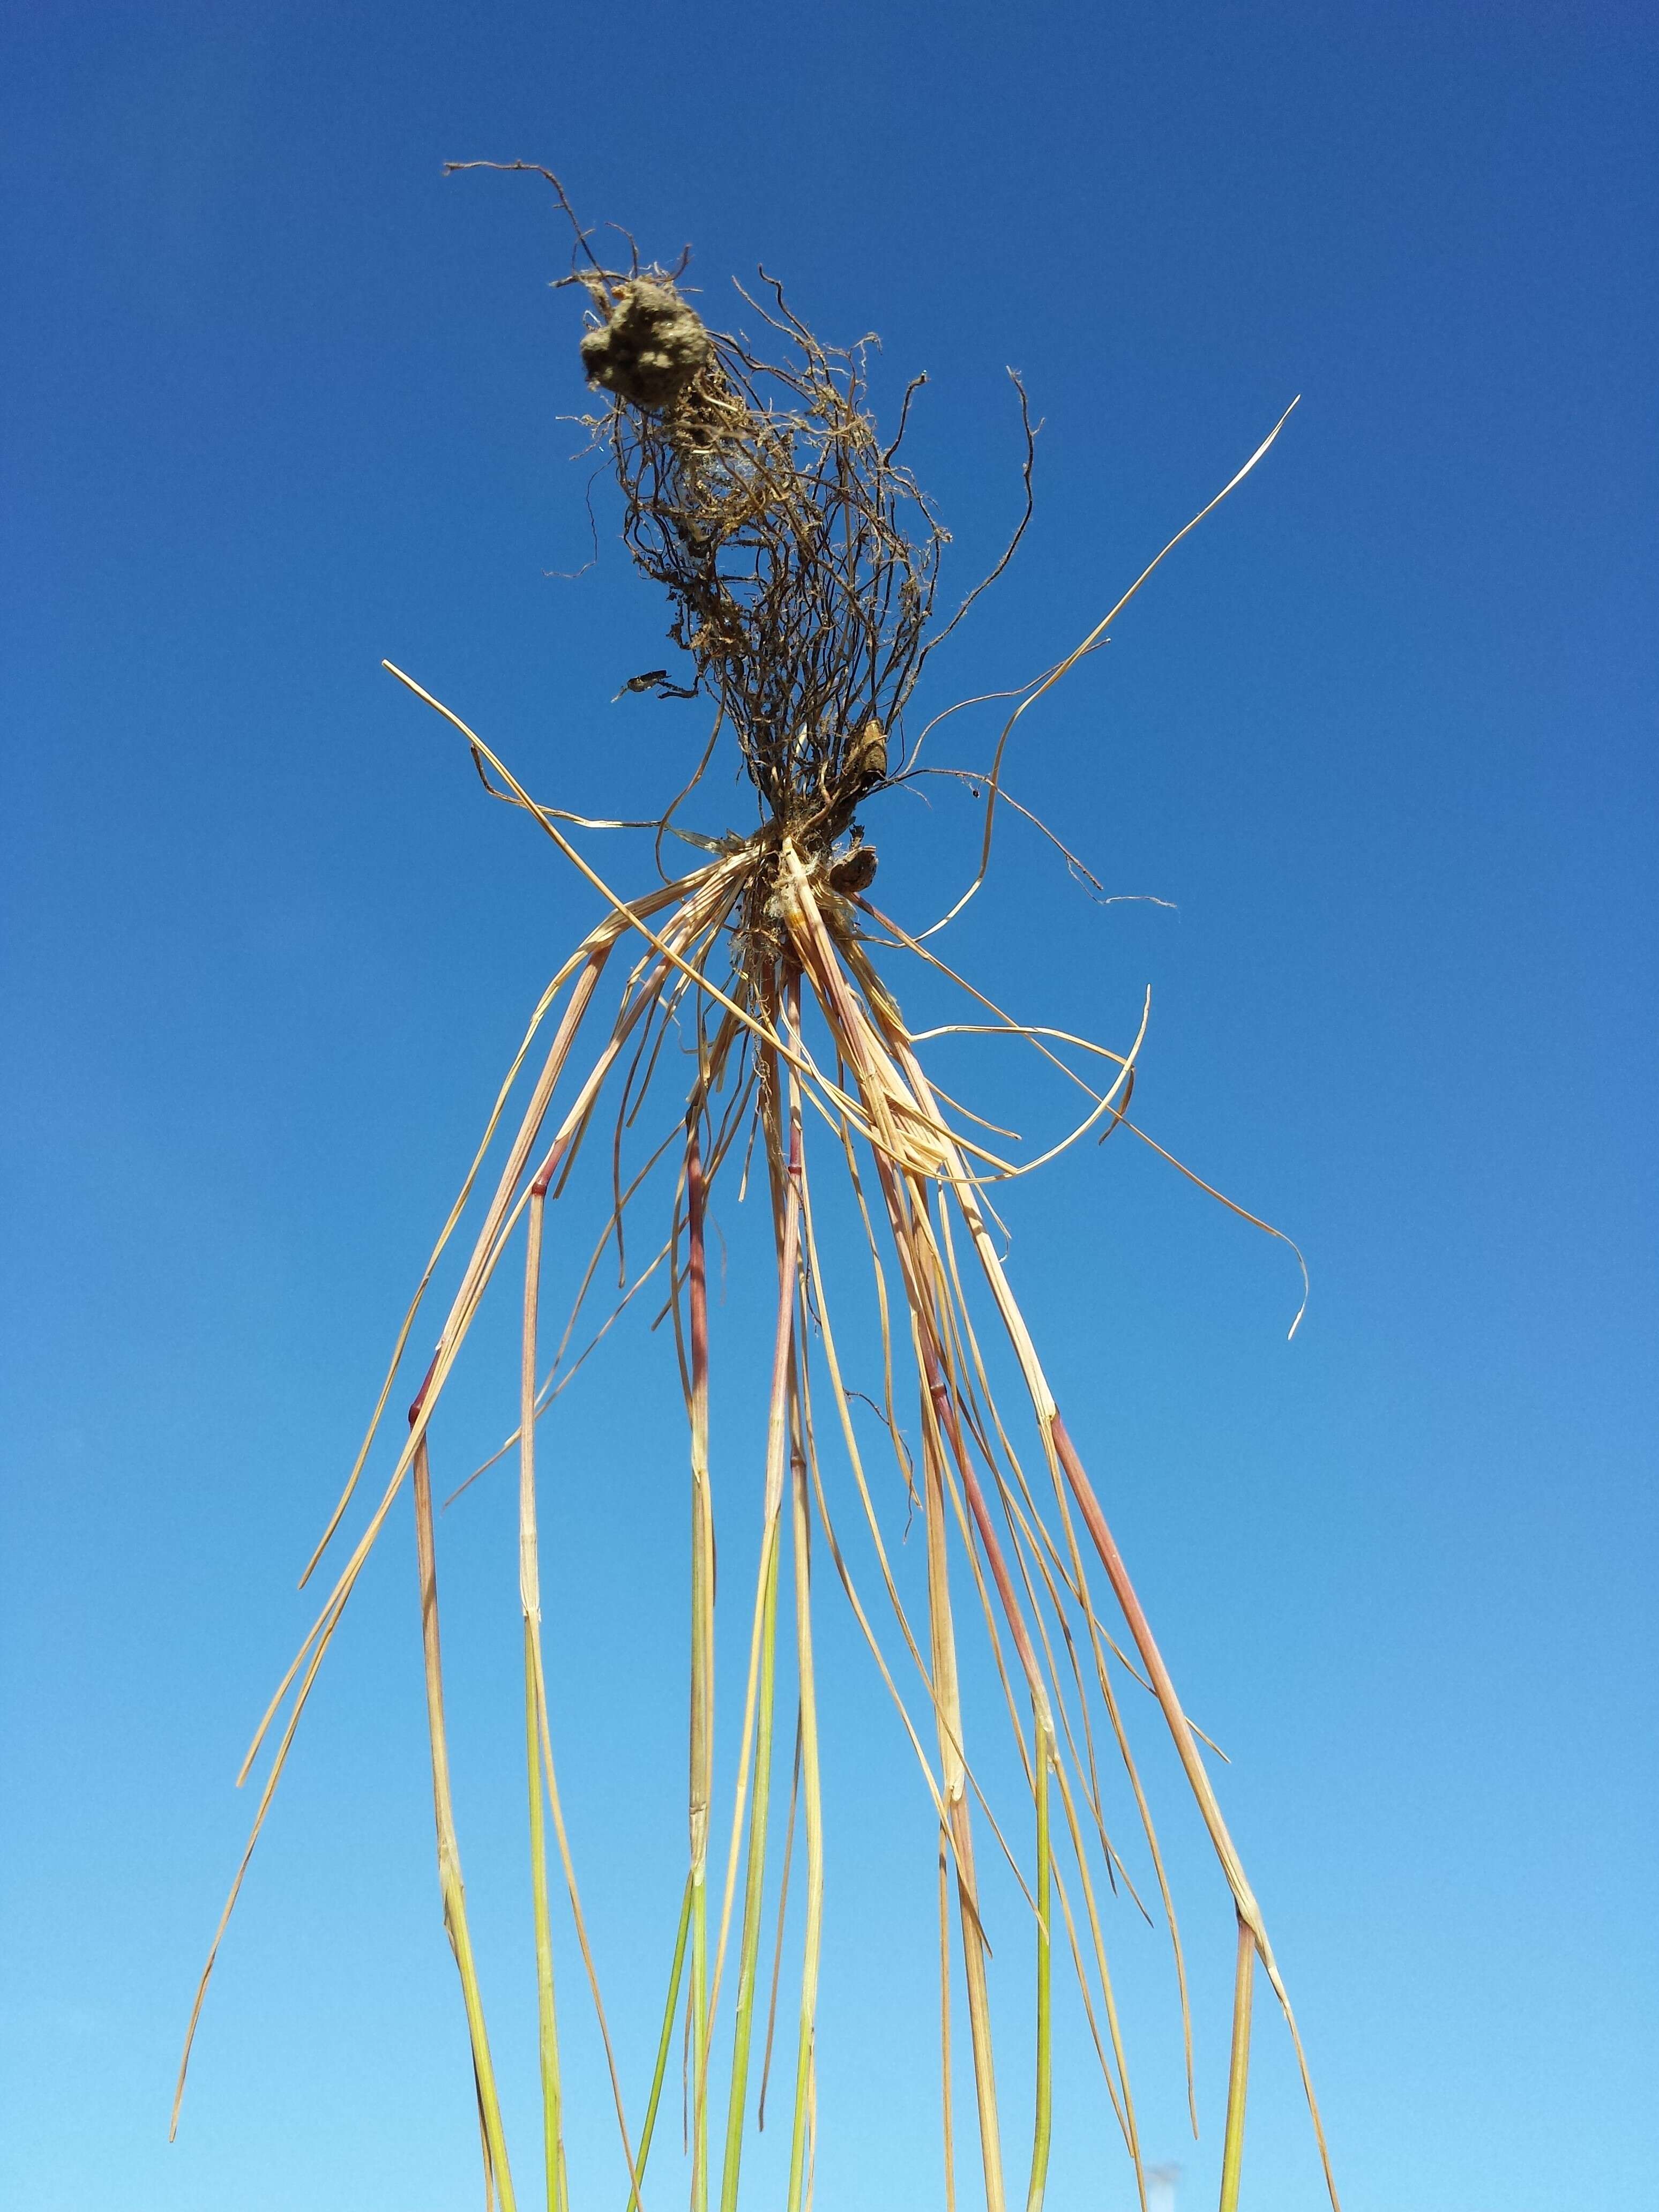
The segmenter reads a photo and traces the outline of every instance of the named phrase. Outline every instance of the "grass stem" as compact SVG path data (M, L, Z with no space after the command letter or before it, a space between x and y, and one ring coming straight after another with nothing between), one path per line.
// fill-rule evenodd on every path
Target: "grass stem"
M444 1923L460 1978L489 2166L504 2212L517 2212L480 1989L467 1924L459 1845L454 1827L443 1697L435 1561L428 1456L423 1431L413 1454L413 1485L425 1676L440 1881Z
M1256 1949L1255 1938L1241 1914L1237 1925L1238 1943L1225 2130L1218 2212L1237 2212L1243 2151L1250 2045L1253 1988Z

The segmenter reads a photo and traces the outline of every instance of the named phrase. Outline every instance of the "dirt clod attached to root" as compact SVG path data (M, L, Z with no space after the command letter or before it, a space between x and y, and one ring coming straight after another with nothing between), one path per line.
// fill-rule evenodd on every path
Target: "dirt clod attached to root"
M586 333L580 343L580 356L589 382L612 392L618 399L655 413L672 404L713 356L709 335L697 315L669 284L637 278L619 284L608 318L601 327Z

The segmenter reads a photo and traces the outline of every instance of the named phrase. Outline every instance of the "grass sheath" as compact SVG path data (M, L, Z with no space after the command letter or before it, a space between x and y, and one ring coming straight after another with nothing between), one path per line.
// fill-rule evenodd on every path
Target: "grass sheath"
M436 1571L428 1454L423 1435L414 1451L413 1485L426 1692L440 1883L444 1924L460 1979L471 2051L473 2073L488 2160L503 2212L515 2212L515 2201L482 1999L467 1923L459 1844L454 1826L444 1711Z
M884 788L919 772L903 714L927 659L978 593L937 625L932 617L945 534L899 458L915 384L883 445L873 428L862 349L823 344L771 282L747 301L781 357L763 360L747 340L712 330L655 266L610 270L575 225L572 282L591 307L582 358L602 410L586 418L614 469L624 538L639 568L666 590L683 684L659 670L623 689L709 696L716 709L700 765L665 813L647 824L591 822L536 799L482 736L389 661L387 669L461 738L489 795L526 814L600 902L599 917L542 994L395 1340L367 1432L302 1583L342 1540L419 1314L464 1219L472 1223L404 1440L256 1732L241 1778L270 1747L255 1818L197 1991L178 2086L181 2094L207 1984L299 1723L370 1554L408 1481L412 1495L442 1920L461 1979L487 2191L514 2212L507 2142L469 1928L449 1771L428 1436L499 1267L524 1238L516 1430L532 1943L546 2212L570 2212L571 2027L556 1997L561 1927L574 1935L604 2056L632 2212L646 2212L646 2178L678 2027L684 2035L684 2173L690 2212L738 2212L756 2154L749 2151L751 2060L769 1894L777 1898L758 2111L763 2126L787 1951L799 1964L787 2168L761 2179L789 2212L810 2212L817 2165L820 1996L834 1974L814 1548L827 1556L920 1771L936 1845L943 2197L950 2212L967 2186L956 2136L957 2066L970 2066L985 2212L1006 2212L1003 2099L996 2051L1018 2034L1033 2068L1027 2212L1042 2212L1055 2137L1077 2120L1070 2098L1056 2099L1057 1923L1084 2024L1143 2209L1146 2184L1105 1893L1167 1925L1195 2131L1199 2101L1183 1938L1127 1712L1144 1693L1155 1703L1226 1884L1238 1936L1219 2212L1238 2212L1258 1958L1288 2027L1334 2212L1340 2209L1306 2056L1261 1913L1187 1711L1058 1406L1006 1270L994 1191L1089 1137L1123 1127L1148 1030L1149 996L1121 1049L1020 1021L942 959L929 939L987 876L1008 744L1031 708L1103 641L1115 617L1193 527L1257 466L1285 418L1214 499L1155 556L1110 614L1036 679L1011 693L988 775L978 871L943 921L912 933L870 902L877 867L859 812ZM687 1859L665 1997L636 2140L556 1779L543 1620L538 1431L558 1394L641 1291L672 1321L690 1439ZM709 1200L721 1178L765 1190L776 1269L764 1458L755 1481L722 1469L721 1513L751 1502L755 1574L741 1714L729 1765L717 1754L716 1497L710 1395ZM945 1035L1006 1039L1082 1097L1066 1133L1045 1147L1024 1144L945 1093L923 1063ZM586 1190L583 1150L605 1113L609 1208L550 1364L541 1321L549 1209ZM592 866L576 832L642 828L693 846L685 872L629 898ZM981 1627L1029 1793L1030 1829L1008 1817L973 1756ZM717 753L733 744L758 805L750 830L699 832L677 818ZM879 1375L849 1370L830 1210L872 1268L854 1370L879 1342ZM1031 2010L994 2012L990 1952L1028 1913L1035 1946ZM968 996L969 1019L914 1031L891 981L902 962ZM773 1819L775 1716L797 1712L787 1824ZM890 1516L921 1515L923 1558L907 1597ZM612 1257L617 1301L573 1359L578 1322ZM1139 1830L1152 1877L1142 1899L1113 1829ZM838 1516L850 1515L874 1577L867 1603ZM647 1192L662 1207L641 1261L630 1225ZM891 1449L887 1487L867 1455L865 1408ZM1181 1173L1260 1231L1281 1235L1179 1161ZM1030 515L1033 434L1022 390L1026 504L999 574ZM558 1907L549 1879L550 1826L564 1879Z
M1238 1945L1219 2212L1237 2212L1242 2170L1249 2058L1254 1977L1256 1953L1255 1936L1241 1915L1238 1923Z
M532 1187L527 1217L525 1300L520 1371L520 1577L524 1628L529 1829L538 1997L538 2049L543 2106L544 2176L548 2212L568 2212L564 2175L562 2089L547 1876L541 1743L541 1598L536 1497L534 1404L538 1382L538 1314L546 1190L540 1176Z
M1034 1782L1036 1883L1036 1946L1035 2112L1031 2163L1027 2197L1027 2212L1041 2212L1045 2193L1053 2120L1052 1988L1050 1926L1052 1867L1049 1827L1049 1775L1054 1752L1040 1715L1034 1715Z

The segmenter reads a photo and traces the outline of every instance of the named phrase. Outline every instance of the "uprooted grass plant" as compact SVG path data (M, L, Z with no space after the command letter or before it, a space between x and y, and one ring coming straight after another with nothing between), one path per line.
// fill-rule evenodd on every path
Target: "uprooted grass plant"
M944 535L901 455L914 383L884 444L867 409L863 348L824 345L769 280L753 311L765 354L708 326L675 282L681 270L602 267L575 229L573 276L589 307L580 356L599 410L585 419L612 467L635 562L667 592L688 679L632 678L632 687L706 696L714 726L696 774L657 819L596 824L534 799L484 739L400 669L390 672L453 726L491 793L524 810L601 902L601 917L546 987L398 1334L368 1434L306 1577L339 1537L437 1264L470 1207L491 1147L513 1131L390 1473L257 1731L242 1777L275 1740L255 1820L198 1992L191 2043L209 1975L313 1684L374 1546L406 1485L412 1490L443 1921L459 1967L488 2190L507 2212L517 2203L476 1965L452 1804L428 1443L433 1419L487 1291L518 1243L523 1260L518 1468L526 1761L548 2212L568 2212L548 1827L608 2063L631 2212L663 2194L648 2172L676 2043L683 2044L687 2176L692 2212L735 2212L764 2008L763 1905L801 1864L787 2212L811 2203L817 2128L817 2009L824 1934L814 1525L909 1741L938 1833L939 2018L945 2200L958 2188L951 2041L964 2011L987 2212L1042 2204L1053 2132L1054 1959L1074 1975L1085 2024L1144 2207L1140 2138L1106 1941L1102 1881L1130 1888L1111 1836L1100 1748L1116 1748L1170 1935L1197 2126L1182 1941L1120 1691L1127 1682L1155 1699L1229 1887L1237 1916L1231 2058L1224 2106L1221 2212L1237 2202L1258 1962L1289 2025L1334 2203L1308 2069L1262 1917L1228 1832L1201 1750L1062 1417L1005 1270L992 1190L1089 1135L1139 1130L1128 1118L1145 1022L1121 1051L1018 1021L872 898L877 858L857 816L871 796L919 771L904 711L930 653ZM659 2033L637 2069L612 2046L556 1778L554 1698L543 1658L537 1423L554 1392L540 1308L548 1212L599 1121L612 1115L612 1205L577 1304L650 1190L661 1194L652 1249L620 1301L651 1285L672 1325L690 1439L688 1864ZM708 1252L710 1193L760 1170L777 1265L765 1449L758 1485L712 1450ZM922 1048L938 1035L998 1035L1024 1042L1079 1094L1077 1125L1036 1158L941 1091ZM1023 2143L1006 2143L976 1865L989 1846L1008 1861L1030 1917L1032 2105ZM867 1241L895 1487L866 1463L819 1245L827 1204ZM736 1764L722 1790L715 1757L717 1490L728 1514L759 1507ZM964 1704L957 1593L972 1584L1029 1790L1027 1819L981 1790ZM642 896L614 890L571 833L622 827L653 831L659 865L671 836L699 856ZM757 804L753 827L703 834L679 820L724 737L735 742ZM1170 546L1067 655L1016 693L983 786L982 881L992 848L1004 750L1017 720L1103 638ZM913 1031L889 978L908 958L964 993L968 1018ZM926 1563L925 1619L912 1620L896 1572L884 1515L896 1502L919 1512ZM836 1523L850 1509L863 1522L879 1600L858 1589ZM668 1132L630 1176L623 1147L649 1103ZM1016 1371L1018 1417L993 1395L992 1369ZM775 1766L791 1772L787 1822L774 1801ZM689 1088L664 1101L665 1068L690 1068Z

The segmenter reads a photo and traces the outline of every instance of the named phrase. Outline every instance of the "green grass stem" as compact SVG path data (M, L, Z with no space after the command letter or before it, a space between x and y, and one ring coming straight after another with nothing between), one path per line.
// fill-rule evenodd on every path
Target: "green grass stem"
M1256 1943L1254 1934L1241 1914L1238 1919L1238 1943L1225 2130L1218 2212L1237 2212L1242 2171L1245 2128Z

